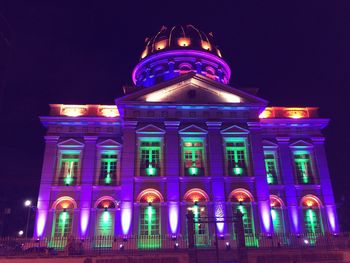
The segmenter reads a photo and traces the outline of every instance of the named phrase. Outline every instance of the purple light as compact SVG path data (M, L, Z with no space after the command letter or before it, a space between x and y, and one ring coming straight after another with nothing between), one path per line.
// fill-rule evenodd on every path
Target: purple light
M337 233L338 232L338 228L336 224L336 221L334 207L332 206L327 206L326 208L329 224L331 229L333 233Z
M169 222L172 235L173 234L177 234L179 217L179 208L177 203L175 202L169 202Z
M88 209L82 209L81 212L80 224L81 234L83 236L85 236L87 231L89 220L90 210Z
M268 203L266 202L260 203L260 207L259 205L262 221L264 230L263 228L263 231L265 233L270 233L272 232L271 221L271 216L270 207Z
M132 78L135 85L136 83L136 76L137 72L147 64L155 60L160 60L171 57L178 56L184 56L189 55L207 59L213 61L221 66L223 71L226 76L227 81L227 83L230 78L231 74L231 70L227 63L222 59L213 54L206 52L195 50L172 50L170 51L166 51L151 55L146 58L139 63L137 65L134 69L132 73Z
M130 231L132 215L132 206L131 202L122 202L121 205L121 218L122 230L124 235L128 235Z
M45 227L47 218L47 211L45 210L39 210L38 208L37 214L38 212L37 216L36 229L35 237L42 237L44 232Z
M225 214L223 208L223 204L220 202L219 202L215 204L215 215L217 223L216 222L217 232L218 230L219 234L223 234L225 226L225 223L223 222L221 223L217 221L223 221L224 219Z

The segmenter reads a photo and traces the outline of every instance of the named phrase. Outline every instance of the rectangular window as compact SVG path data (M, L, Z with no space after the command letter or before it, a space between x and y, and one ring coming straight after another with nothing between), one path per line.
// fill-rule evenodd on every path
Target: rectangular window
M264 151L265 167L266 168L267 180L268 184L278 184L279 182L279 176L277 156L277 152L273 151Z
M313 169L312 159L310 153L305 151L300 152L298 151L299 152L294 152L294 157L295 171L298 185L299 184L312 184L316 183L315 176Z
M225 146L226 154L227 170L228 168L228 175L233 176L246 176L249 174L248 169L248 157L247 153L246 144L244 140L238 140L236 141L227 141Z
M204 176L204 145L202 141L184 141L183 144L183 152L184 172L185 176Z
M161 146L160 141L141 141L140 143L140 147L139 151L140 155L140 176L159 176L161 175L160 171L161 165L160 166Z
M79 175L79 167L80 155L78 154L62 154L60 162L59 172L59 176L58 180L60 185L68 185L66 186L72 185L76 185Z
M99 181L100 185L109 185L116 184L117 180L117 167L118 157L116 153L103 153L101 156L101 162L100 179Z

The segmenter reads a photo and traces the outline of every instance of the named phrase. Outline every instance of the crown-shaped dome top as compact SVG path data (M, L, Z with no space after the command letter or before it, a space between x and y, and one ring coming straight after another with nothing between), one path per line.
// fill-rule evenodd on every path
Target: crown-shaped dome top
M134 84L139 87L149 87L171 79L181 75L193 72L207 77L224 84L228 84L231 75L231 71L228 65L221 57L220 51L214 43L212 33L206 34L191 25L186 26L179 26L167 27L163 26L159 32L151 38L146 38L146 46L142 54L139 62L134 68L132 76Z
M213 33L206 34L198 29L192 25L188 25L184 26L179 26L167 27L163 26L158 33L154 36L150 38L145 38L146 46L144 50L141 55L141 60L152 54L160 52L167 50L176 49L188 49L204 51L209 52L218 56L221 57L221 53L215 44L213 37Z

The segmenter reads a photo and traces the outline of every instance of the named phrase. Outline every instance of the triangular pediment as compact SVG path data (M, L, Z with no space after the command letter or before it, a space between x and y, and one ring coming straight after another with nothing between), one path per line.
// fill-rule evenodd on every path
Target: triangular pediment
M133 103L142 102L154 103L173 104L206 104L204 105L213 104L230 104L245 105L249 104L254 105L267 105L267 101L246 92L215 81L198 74L190 73L159 84L149 88L145 88L116 100L117 105L127 102L135 102Z
M137 130L136 133L141 134L164 134L165 132L164 130L154 125L150 124L151 125L148 125Z
M179 131L180 134L207 134L207 131L195 125L191 125Z
M58 145L58 147L83 147L84 145L83 143L78 141L74 139L69 139L67 140L62 141L56 145Z
M97 144L97 147L110 148L117 148L123 146L120 143L111 139L106 139L108 140L105 140Z
M232 125L234 126L231 126L221 131L221 134L248 134L249 132L250 131L236 125Z
M264 148L278 148L278 144L274 143L271 141L267 140L263 140L262 143Z
M291 144L290 143L290 147L295 148L309 148L314 146L310 143L303 140L299 140L295 142Z

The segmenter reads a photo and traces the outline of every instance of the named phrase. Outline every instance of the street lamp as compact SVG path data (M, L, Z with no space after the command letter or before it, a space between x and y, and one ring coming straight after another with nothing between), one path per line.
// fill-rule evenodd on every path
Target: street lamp
M31 207L32 203L31 200L27 200L24 202L24 206L28 208L27 220L26 225L25 235L26 239L28 235L29 222L31 209L32 209L32 205Z
M22 237L24 233L23 229L22 231L21 229L18 233L19 236Z

